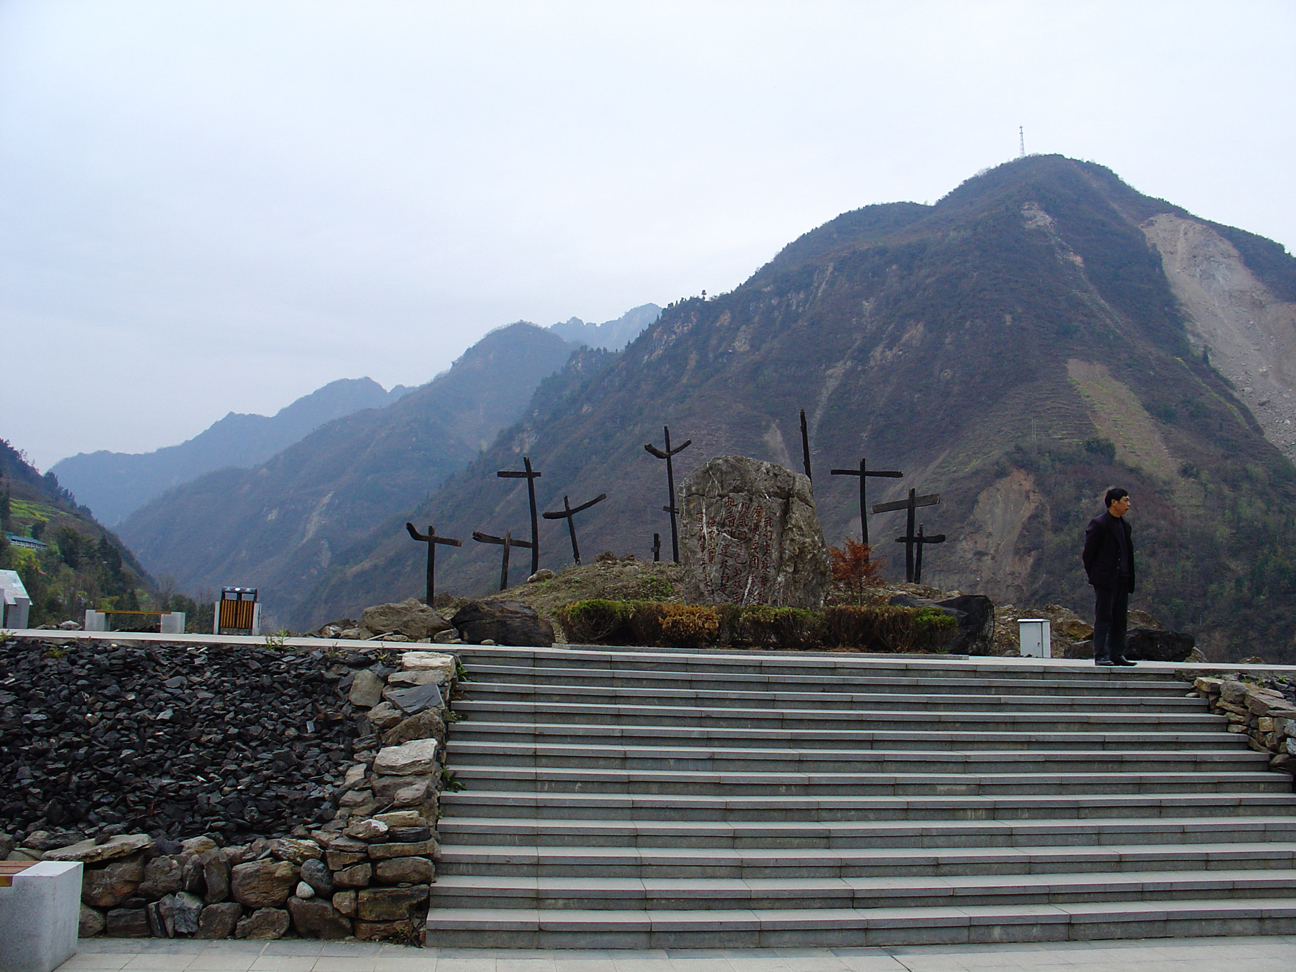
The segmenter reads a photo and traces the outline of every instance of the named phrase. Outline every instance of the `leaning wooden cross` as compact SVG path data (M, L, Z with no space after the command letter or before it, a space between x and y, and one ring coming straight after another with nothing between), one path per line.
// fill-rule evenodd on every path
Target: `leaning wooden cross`
M873 506L871 511L875 514L903 509L907 511L907 520L906 537L915 538L915 513L917 508L935 505L940 502L940 494L930 494L916 497L916 490L910 488L907 499ZM906 581L914 583L914 544L911 540L906 543Z
M574 515L585 510L606 499L606 494L601 494L594 499L574 508L570 507L567 495L563 497L564 507L563 511L547 511L542 514L545 519L567 519L573 553L574 563L579 566L581 562L574 523Z
M916 547L916 553L913 559L913 571L912 576L907 578L908 582L916 584L921 584L921 576L923 553L923 547L927 544L937 544L945 542L946 536L942 534L928 536L924 535L924 525L920 523L916 535L912 534L896 538L895 542L902 543Z
M531 548L533 546L529 542L512 539L511 532L506 532L503 538L485 534L474 530L471 537L478 542L503 545L503 549L501 573L500 590L504 592L508 587L508 576L511 547Z
M411 522L406 522L406 529L414 540L428 544L426 575L426 603L432 606L434 595L435 551L438 544L460 547L463 543L458 540L435 536L435 528L429 523L426 534L419 533Z
M859 476L859 496L862 544L868 545L869 541L867 519L866 482L868 477L900 478L904 473L897 471L871 471L866 468L866 459L860 458L858 469L830 469L830 475L836 475ZM879 508L875 507L873 512L878 512Z
M669 427L664 427L665 451L661 450L650 444L645 444L644 449L655 457L666 460L667 466L669 498L669 505L663 507L663 511L669 512L672 535L672 550L674 562L679 563L679 548L677 518L679 511L675 504L676 502L673 471L673 456L683 451L692 443L691 439L672 449L670 442Z
M532 552L531 574L536 573L539 569L538 524L538 515L534 481L542 475L539 471L533 471L529 457L523 456L524 471L498 471L497 476L501 478L525 478L527 482L530 508L531 536L531 541L528 545L518 541L512 541L512 546L529 547ZM505 558L507 563L507 546L505 552Z

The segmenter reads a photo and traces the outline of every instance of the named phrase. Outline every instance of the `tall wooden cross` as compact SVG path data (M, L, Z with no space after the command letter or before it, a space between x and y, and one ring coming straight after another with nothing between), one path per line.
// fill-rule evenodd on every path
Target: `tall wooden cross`
M570 536L575 564L580 566L581 562L574 525L574 515L585 510L606 499L606 494L601 494L594 499L574 508L570 507L568 497L563 495L564 509L560 511L544 512L543 517L547 519L566 519L568 523Z
M503 549L501 573L500 590L505 591L508 586L508 576L511 547L532 548L529 542L512 539L511 532L506 532L503 538L482 533L474 530L471 537L478 542L503 545Z
M929 494L920 497L916 495L916 490L911 488L907 499L873 506L871 511L875 514L903 509L907 510L906 538L915 538L915 514L917 508L935 505L940 502L940 494ZM914 583L914 544L912 540L906 541L906 580Z
M435 552L437 544L459 547L463 544L458 540L435 536L435 528L429 523L426 534L419 533L411 522L406 522L406 529L414 540L428 544L426 574L426 602L430 607L433 603L434 595Z
M807 423L805 411L802 409L800 412L800 424L803 453L803 464L806 477L812 481L812 475Z
M673 456L683 451L692 443L691 439L672 449L670 442L669 428L664 426L664 435L665 451L661 450L650 444L645 444L644 449L657 458L666 460L667 466L669 498L669 505L663 507L663 511L669 512L672 535L672 550L674 562L679 563L679 551L677 517L680 512L676 506L676 498L674 490L673 461Z
M904 474L899 471L881 471L867 470L866 459L860 458L858 469L830 469L830 475L838 475L857 476L859 480L859 496L862 543L867 545L869 541L867 518L866 483L868 477L899 478ZM879 512L876 506L872 512Z
M498 471L497 476L501 478L525 478L527 482L530 508L531 536L531 541L528 545L518 541L512 541L512 546L529 547L532 552L531 574L536 573L539 569L538 524L538 511L535 490L534 481L542 475L539 471L533 471L529 457L524 456L524 471ZM507 562L507 546L505 557Z
M923 553L923 547L927 544L937 544L945 542L946 536L942 534L928 536L924 535L924 525L920 523L916 536L911 531L908 536L896 538L896 543L907 543L907 551L911 545L916 547L916 555L913 561L913 569L912 576L907 577L908 583L921 584L921 576ZM909 557L907 552L907 562Z

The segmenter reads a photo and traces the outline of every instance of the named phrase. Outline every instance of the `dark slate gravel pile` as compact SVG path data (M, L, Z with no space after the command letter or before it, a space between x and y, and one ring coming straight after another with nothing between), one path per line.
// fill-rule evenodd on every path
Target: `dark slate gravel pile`
M356 669L374 665L373 656L244 646L120 645L105 641L62 643L23 639L0 644L0 830L19 835L39 830L76 832L89 836L141 831L174 839L207 832L242 839L286 834L294 825L331 819L329 798L356 750L372 746L373 739L361 736L346 694Z

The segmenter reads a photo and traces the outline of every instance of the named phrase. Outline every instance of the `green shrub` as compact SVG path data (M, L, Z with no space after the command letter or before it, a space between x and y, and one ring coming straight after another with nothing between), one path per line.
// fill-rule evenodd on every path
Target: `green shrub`
M590 599L570 603L557 608L555 613L565 632L569 642L580 644L634 644L630 626L636 602L617 601L602 599Z
M825 640L828 645L877 652L905 652L939 650L946 645L957 628L957 621L953 616L932 608L912 608L888 605L831 607L825 613Z
M726 620L726 642L735 646L746 646L792 650L811 650L822 647L825 632L823 613L795 608L754 605L737 608Z
M635 638L634 644L683 648L717 644L720 626L720 617L714 608L701 606L641 601L633 603L631 630Z

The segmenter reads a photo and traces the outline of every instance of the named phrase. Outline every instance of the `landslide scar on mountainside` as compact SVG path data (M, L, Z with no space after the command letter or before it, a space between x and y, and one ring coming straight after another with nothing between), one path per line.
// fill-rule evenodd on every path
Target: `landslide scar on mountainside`
M958 578L958 585L993 591L1000 597L1019 602L1029 600L1030 588L1037 552L1019 549L1018 543L1026 523L1037 510L1047 509L1046 501L1037 489L1033 477L1021 470L1014 470L1006 476L992 483L977 496L970 527L955 548L952 567Z
M1118 460L1129 466L1143 469L1174 483L1177 479L1176 464L1152 418L1132 390L1112 376L1106 365L1069 358L1067 362L1068 376L1088 406L1090 420L1100 435L1114 443Z
M1141 226L1146 237L1159 253L1172 291L1188 315L1188 335L1193 342L1209 349L1211 364L1235 386L1237 396L1254 415L1266 438L1290 460L1296 463L1296 305L1282 301L1250 272L1234 245L1210 227L1191 219L1162 213Z

